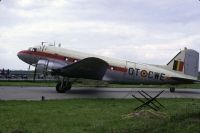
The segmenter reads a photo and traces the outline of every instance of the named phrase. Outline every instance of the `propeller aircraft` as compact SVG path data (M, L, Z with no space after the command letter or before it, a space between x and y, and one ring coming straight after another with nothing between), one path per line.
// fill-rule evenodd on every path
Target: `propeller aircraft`
M172 84L192 83L198 80L199 57L199 53L194 50L185 48L185 49L181 51L165 65L156 65L139 63L111 58L98 55L89 54L67 49L54 46L56 45L46 45L45 46L43 42L42 45L31 47L27 50L23 50L17 53L19 59L30 65L35 66L35 70L41 72L49 72L53 75L56 75L62 77L58 82L56 86L56 91L59 93L64 93L72 88L72 82L68 79L73 78L78 79L76 78L99 80L124 83L139 84ZM174 93L175 88L171 86L170 91ZM35 73L34 76L35 79Z

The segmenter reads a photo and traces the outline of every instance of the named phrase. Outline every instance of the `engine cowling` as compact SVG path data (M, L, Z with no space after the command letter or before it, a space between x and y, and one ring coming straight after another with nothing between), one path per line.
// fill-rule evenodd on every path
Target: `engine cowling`
M36 67L37 71L37 72L41 72L41 73L45 72L49 72L53 69L56 69L61 68L67 65L68 64L62 61L58 61L46 60L39 60L37 64L37 69Z

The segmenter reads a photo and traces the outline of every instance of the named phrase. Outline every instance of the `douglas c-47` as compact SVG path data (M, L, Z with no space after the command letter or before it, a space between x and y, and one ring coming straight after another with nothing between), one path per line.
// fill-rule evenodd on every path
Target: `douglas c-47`
M63 78L57 83L56 88L57 92L63 93L71 89L72 83L69 79L72 78L77 78L99 80L110 81L115 82L128 83L135 84L133 83L150 84L171 84L192 83L197 81L199 64L199 54L197 51L190 49L185 49L181 51L166 65L161 65L141 64L133 62L122 60L101 56L89 54L84 53L66 49L60 47L40 45L32 47L27 50L20 51L17 55L23 61L31 65L35 66L35 70L41 72L51 72L52 75L57 75ZM171 93L175 91L175 88L170 88Z

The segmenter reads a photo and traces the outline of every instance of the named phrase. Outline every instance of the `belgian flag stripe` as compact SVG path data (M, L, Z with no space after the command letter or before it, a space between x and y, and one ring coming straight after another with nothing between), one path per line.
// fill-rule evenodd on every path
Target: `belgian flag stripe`
M180 61L179 66L179 71L183 71L184 63L185 62Z
M177 65L176 70L179 71L180 61L177 61Z
M173 69L173 70L177 70L177 67L178 61L174 60Z
M183 71L184 63L185 62L175 60L173 66L173 70L179 71Z

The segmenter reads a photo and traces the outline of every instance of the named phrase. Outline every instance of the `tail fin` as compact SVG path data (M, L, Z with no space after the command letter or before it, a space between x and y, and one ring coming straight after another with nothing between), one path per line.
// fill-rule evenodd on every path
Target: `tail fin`
M167 65L170 70L172 70L180 72L184 74L189 75L194 77L198 77L199 60L199 53L197 51L190 49L185 48L185 49L179 52Z

